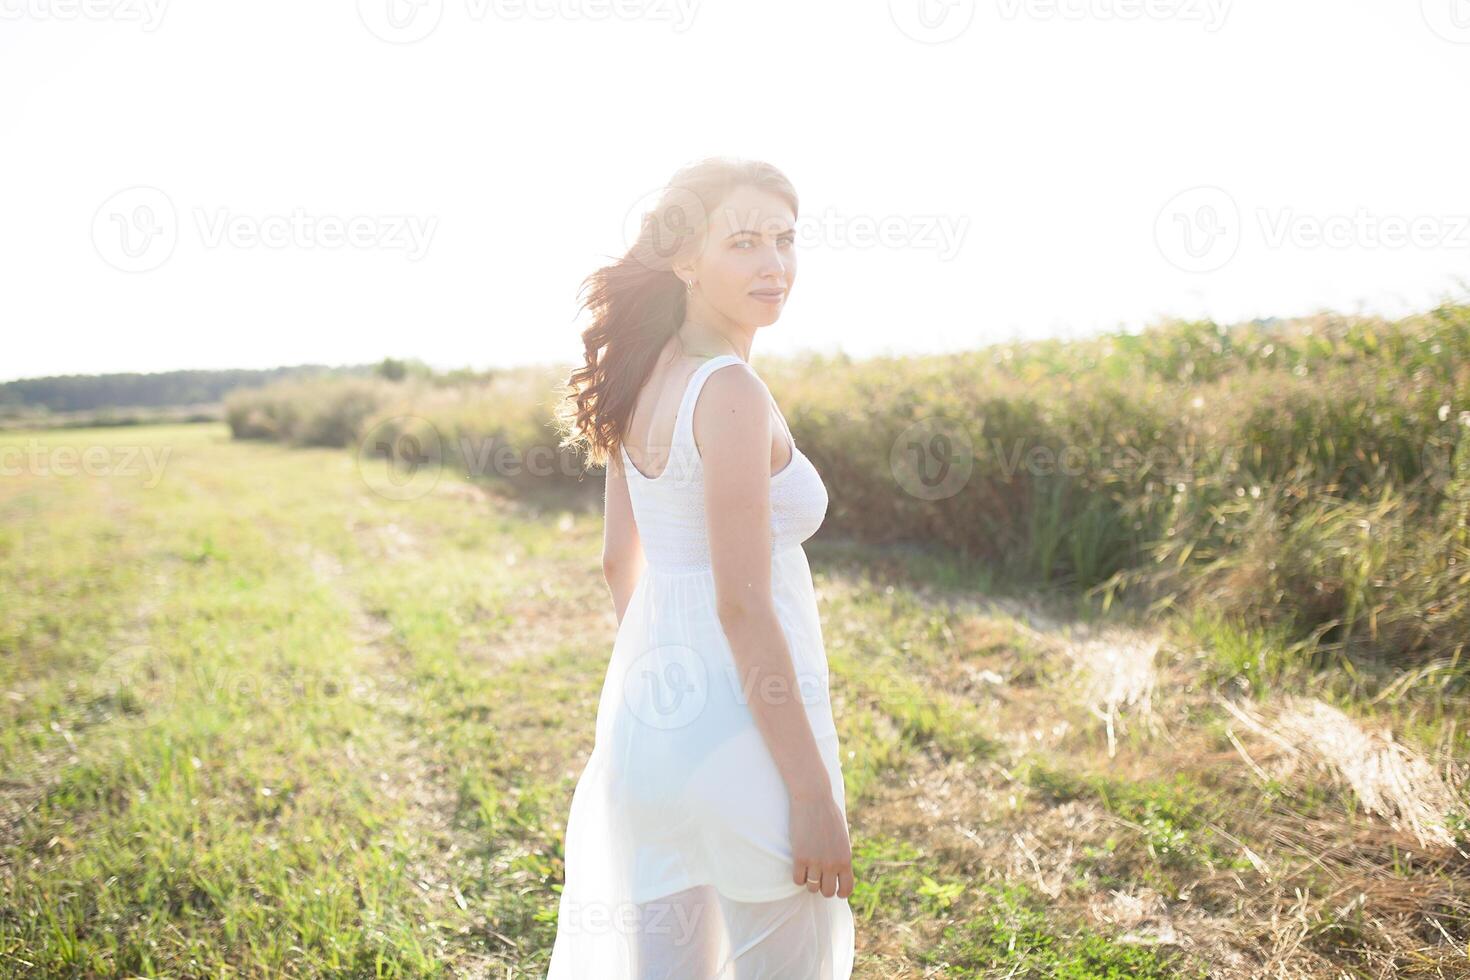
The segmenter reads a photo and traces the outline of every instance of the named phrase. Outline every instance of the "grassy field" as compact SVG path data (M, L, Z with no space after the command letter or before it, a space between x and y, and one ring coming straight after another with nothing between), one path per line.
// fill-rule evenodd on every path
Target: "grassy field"
M554 932L564 815L586 756L616 620L600 571L600 482L566 501L504 496L445 470L427 493L399 501L347 451L231 441L223 424L0 434L0 650L0 974L8 976L542 976ZM1470 835L1464 791L1470 731L1423 677L1365 700L1339 677L1284 675L1263 688L1220 666L1252 662L1277 642L1199 615L1156 622L1115 607L1105 620L1045 596L1008 594L982 573L912 551L882 550L820 535L807 545L817 580L844 754L857 881L858 977L1462 977L1470 975Z

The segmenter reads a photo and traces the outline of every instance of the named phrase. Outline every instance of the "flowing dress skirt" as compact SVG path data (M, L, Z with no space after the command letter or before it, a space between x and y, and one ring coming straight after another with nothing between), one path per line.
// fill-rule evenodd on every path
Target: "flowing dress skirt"
M716 612L712 570L669 571L648 566L637 585L618 631L598 707L594 748L573 794L565 835L565 880L548 980L752 980L848 980L854 962L854 925L848 899L816 893L793 881L788 793L748 706L755 697L781 697L781 692L743 682ZM799 690L789 693L803 703L827 768L835 801L845 814L845 794L829 694L829 678L811 573L803 547L796 543L772 554L772 581L776 610L796 668Z

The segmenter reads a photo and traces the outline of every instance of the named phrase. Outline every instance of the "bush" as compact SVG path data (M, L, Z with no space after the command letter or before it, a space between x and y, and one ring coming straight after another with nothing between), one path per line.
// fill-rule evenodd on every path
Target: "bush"
M1464 587L1470 540L1470 306L1447 306L1396 322L1323 316L1222 328L1208 321L1164 324L1139 334L1003 345L939 357L874 358L814 355L761 368L801 447L820 471L831 493L825 531L877 543L922 543L955 552L1017 582L1082 590L1107 604L1122 596L1163 607L1191 602L1238 621L1412 661L1459 656L1470 621ZM563 373L525 369L485 375L426 376L289 382L230 396L227 414L235 436L316 445L353 445L370 429L374 452L411 444L415 453L477 476L533 481L581 479L580 461L563 454L552 405Z
M234 438L275 440L297 445L345 447L355 443L367 418L400 395L400 389L394 383L374 378L329 378L285 381L259 388L243 389L230 393L225 399L225 416Z

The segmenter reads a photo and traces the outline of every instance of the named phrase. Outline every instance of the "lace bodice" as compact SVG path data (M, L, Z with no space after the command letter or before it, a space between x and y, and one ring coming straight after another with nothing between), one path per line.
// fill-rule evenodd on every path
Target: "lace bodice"
M690 378L677 411L668 463L658 477L646 477L635 467L623 446L619 448L638 530L649 566L660 571L696 571L711 568L702 463L693 436L694 407L704 383L713 372L737 364L745 370L753 370L737 355L718 355L699 366ZM830 498L817 470L799 449L788 429L786 433L792 449L790 462L770 478L772 553L801 544L813 535L823 522Z

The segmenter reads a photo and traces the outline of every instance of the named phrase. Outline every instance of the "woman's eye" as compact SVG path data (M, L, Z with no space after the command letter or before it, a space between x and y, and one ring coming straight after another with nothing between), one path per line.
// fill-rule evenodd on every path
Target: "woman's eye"
M781 247L790 247L794 245L794 236L779 238L777 244ZM756 244L756 242L747 239L735 242L733 247L739 248L743 246Z

